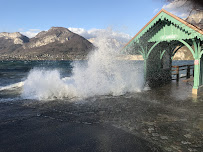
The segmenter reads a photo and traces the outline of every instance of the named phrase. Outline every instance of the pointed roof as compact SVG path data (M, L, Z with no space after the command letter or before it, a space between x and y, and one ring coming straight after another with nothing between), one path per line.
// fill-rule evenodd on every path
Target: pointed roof
M128 43L124 46L124 48L130 44L133 40L133 42L137 40L147 32L160 20L166 20L174 24L175 24L181 28L186 30L192 33L192 37L197 37L203 40L203 30L198 27L197 27L182 19L167 11L163 9L162 9L145 25Z

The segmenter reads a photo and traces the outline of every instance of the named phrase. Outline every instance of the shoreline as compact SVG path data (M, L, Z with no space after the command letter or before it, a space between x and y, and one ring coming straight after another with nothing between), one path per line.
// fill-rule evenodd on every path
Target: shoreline
M1 59L0 57L0 61L86 61L89 59ZM123 60L126 61L124 60L133 61L145 61L142 59L138 59L126 57L122 58L118 58L118 60ZM171 60L174 61L194 61L192 60L181 60L177 59L179 60Z

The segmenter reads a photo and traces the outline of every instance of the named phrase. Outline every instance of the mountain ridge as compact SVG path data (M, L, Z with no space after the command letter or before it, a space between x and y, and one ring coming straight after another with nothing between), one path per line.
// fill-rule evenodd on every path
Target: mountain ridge
M69 29L62 27L52 27L47 31L43 31L39 33L34 37L29 39L29 38L18 32L12 33L0 33L0 59L4 59L7 60L11 59L22 60L66 60L85 59L87 55L94 47L92 43L87 40L83 37L70 31Z

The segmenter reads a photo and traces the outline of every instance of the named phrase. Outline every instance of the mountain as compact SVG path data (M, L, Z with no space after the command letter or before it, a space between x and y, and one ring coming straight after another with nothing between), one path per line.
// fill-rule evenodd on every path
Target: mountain
M179 50L177 51L173 58L173 60L194 60L193 56L189 49L185 46L184 46Z
M86 58L86 57L90 50L94 48L93 44L84 38L72 32L66 28L62 27L53 27L47 31L43 31L39 33L34 37L30 39L27 37L19 33L0 33L0 59L11 59L34 60L55 60L68 59L66 60L82 59Z
M3 32L4 33L0 33L0 52L1 56L3 54L9 54L16 50L16 49L21 47L24 43L28 43L29 42L29 38L23 35L18 32L13 33L9 33Z

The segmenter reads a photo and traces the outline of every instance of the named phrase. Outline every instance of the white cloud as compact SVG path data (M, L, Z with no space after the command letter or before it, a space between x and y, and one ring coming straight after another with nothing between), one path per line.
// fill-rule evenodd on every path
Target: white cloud
M180 0L176 0L172 1L172 2L168 4L163 6L164 9L174 9L179 7L183 5L186 1L187 0L178 1Z
M193 3L191 1L185 0L176 0L172 1L172 2L168 4L163 6L163 9L165 9L178 16L182 18L184 18L188 16L190 11L191 11L192 7L193 7Z
M39 29L29 29L29 31L36 32L42 31Z
M39 29L30 29L27 31L22 30L24 29L19 29L20 33L21 33L26 36L30 38L31 38L37 35L41 30Z
M82 36L87 39L94 44L95 38L102 37L104 35L108 35L108 39L109 38L113 41L111 42L119 43L119 45L123 45L127 43L132 37L129 35L128 34L114 31L113 30L109 28L110 29L98 29L94 28L89 30L87 30L83 28L71 28L70 26L69 30L77 34ZM28 31L22 30L24 29L19 29L20 33L27 36L27 37L31 38L37 35L41 30L39 29L29 29Z
M73 28L69 27L71 28L67 28L71 31L82 36L87 39L90 39L95 38L102 35L107 34L113 39L115 39L120 42L125 43L129 41L132 37L129 35L125 33L117 32L110 29L97 29L93 28L95 29L86 30L82 28Z
M188 13L183 13L179 15L179 17L184 18L186 18L188 15Z
M20 31L20 32L25 30L22 28L21 28L17 30Z
M157 13L159 10L157 7L155 10L154 8L153 14Z

